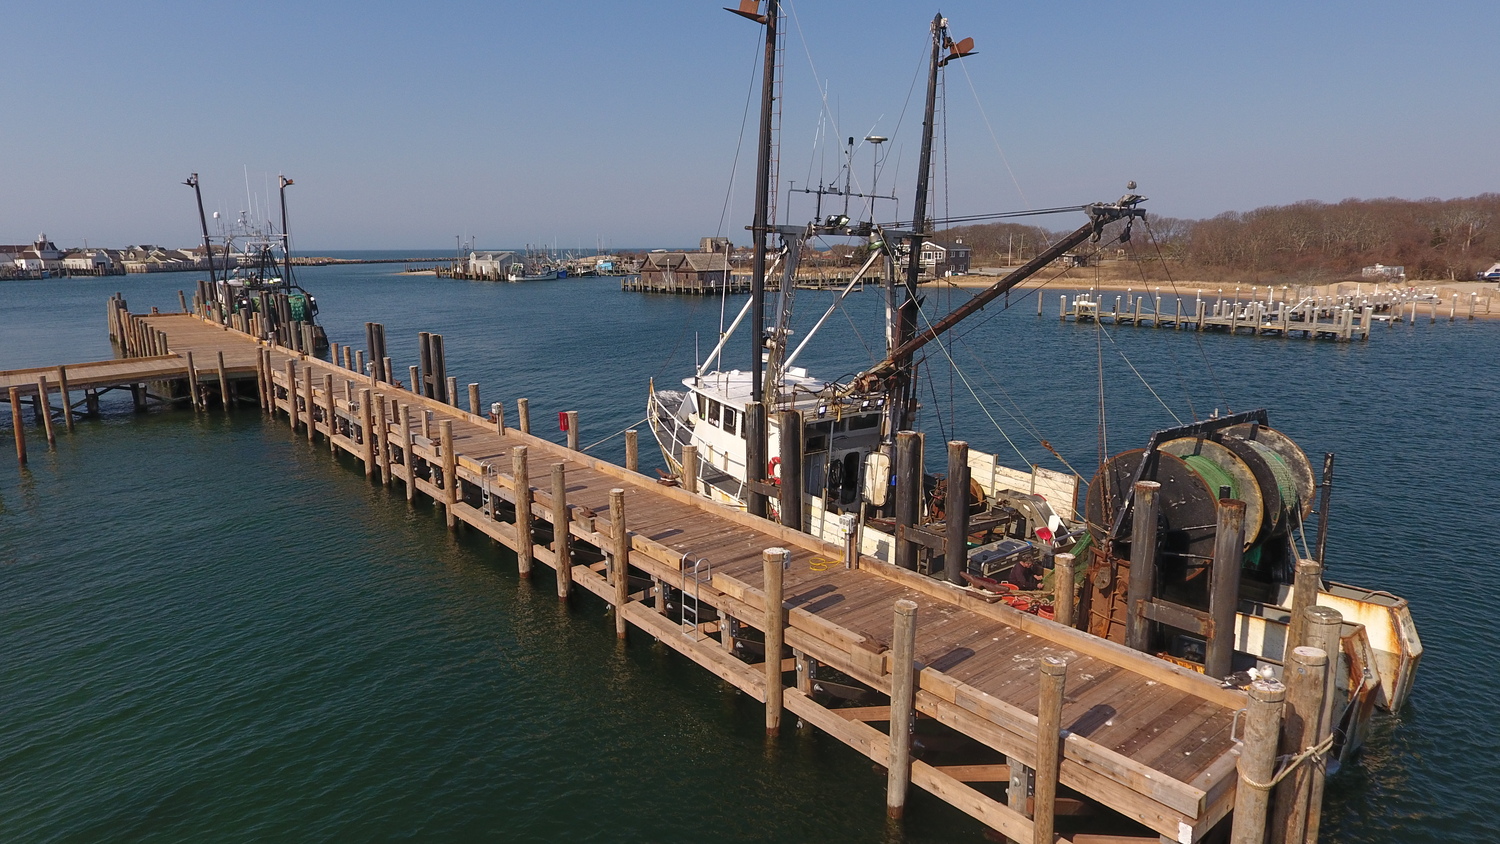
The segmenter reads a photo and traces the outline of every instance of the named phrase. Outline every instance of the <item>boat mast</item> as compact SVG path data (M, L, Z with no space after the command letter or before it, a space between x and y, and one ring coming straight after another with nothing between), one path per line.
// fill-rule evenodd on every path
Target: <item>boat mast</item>
M909 257L901 300L897 308L893 348L900 349L915 335L918 316L918 287L921 268L920 255L927 222L925 216L928 194L934 130L936 93L938 72L949 61L972 53L972 38L955 46L948 37L946 20L939 11L931 23L932 40L912 228L909 238ZM888 434L893 437L897 431L909 429L914 412L911 355L897 357L895 369L888 386ZM945 57L940 56L943 46L949 46L951 53Z
M199 213L204 247L209 267L210 283L216 285L217 281L214 266L210 241L197 173L192 173L184 183L194 189Z
M283 175L279 175L279 189L282 223L283 257L283 269L284 283L288 291L292 287L291 264L289 244L289 234L287 224L287 210L285 196L285 188L294 184L293 180L287 178Z
M770 184L777 28L779 9L778 0L767 0L765 14L758 14L759 0L741 0L739 7L725 9L763 25L765 29L760 126L758 149L755 210L752 227L753 251L751 290L751 399L746 418L747 510L752 515L763 517L767 515L767 495L760 489L765 480L768 444L762 355L765 341L764 311L769 200L772 188Z

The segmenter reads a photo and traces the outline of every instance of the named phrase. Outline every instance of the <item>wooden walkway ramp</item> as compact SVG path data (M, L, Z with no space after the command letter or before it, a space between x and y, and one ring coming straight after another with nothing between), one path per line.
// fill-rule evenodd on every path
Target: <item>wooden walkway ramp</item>
M534 560L556 569L560 558L569 562L558 578L560 595L576 584L615 606L618 629L634 625L760 701L767 701L769 672L736 654L760 652L756 630L767 633L765 550L776 546L791 552L783 574L784 640L792 655L775 676L792 678L779 695L788 711L885 766L890 757L889 707L834 708L818 688L818 671L831 669L885 696L892 692L894 604L903 599L917 604L915 711L992 753L995 765L941 766L914 761L911 781L1011 839L1027 841L1053 825L1030 818L1025 781L1015 777L1042 762L1038 731L1039 665L1046 656L1067 660L1058 782L1086 800L1111 808L1171 841L1196 842L1234 809L1237 753L1231 725L1247 697L1190 671L864 556L847 569L840 548L400 387L183 314L139 318L178 351L215 361L220 353L238 378L253 372L261 399L298 429L362 460L367 476L428 496L445 508L450 526L467 525L515 551L524 575ZM1019 782L1004 797L996 782ZM629 551L615 544L622 523ZM551 526L567 524L566 543Z

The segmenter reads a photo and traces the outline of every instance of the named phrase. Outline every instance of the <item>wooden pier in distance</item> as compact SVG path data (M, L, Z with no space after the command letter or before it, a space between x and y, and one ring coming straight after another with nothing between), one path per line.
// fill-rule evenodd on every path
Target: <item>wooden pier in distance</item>
M766 706L766 730L774 735L785 710L889 769L889 811L899 815L907 783L915 784L1013 841L1058 841L1052 819L1071 806L1106 807L1168 841L1194 842L1229 825L1238 794L1236 712L1247 707L1247 695L1184 668L868 557L847 560L843 549L635 472L634 436L627 436L627 469L578 452L576 416L567 448L530 434L525 398L510 420L499 403L482 416L478 385L468 384L468 410L425 394L435 379L414 380L418 391L251 336L195 314L125 314L111 318L130 344L161 344L156 355L64 367L72 390L182 380L194 406L208 406L202 384L220 387L224 406L253 392L262 408L308 438L353 455L373 482L402 486L409 501L419 492L441 506L450 529L476 530L514 552L523 579L537 563L554 568L560 599L581 588L613 607L621 639L633 625ZM951 734L967 748L962 764L908 758L913 717ZM0 373L0 387L8 388L21 443L18 393L52 368ZM1104 840L1080 833L1073 841Z

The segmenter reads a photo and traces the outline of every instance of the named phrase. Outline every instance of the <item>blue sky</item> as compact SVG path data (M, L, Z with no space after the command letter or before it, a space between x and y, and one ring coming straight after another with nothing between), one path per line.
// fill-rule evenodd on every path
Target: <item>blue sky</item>
M53 2L18 5L7 12L0 106L4 111L0 242L21 242L43 230L62 245L192 244L198 233L186 174L200 172L208 207L234 213L263 198L278 171L290 176L292 230L298 249L449 248L460 233L491 247L554 242L561 247L680 245L720 232L744 244L754 175L753 112L734 168L758 53L756 25L720 10L727 0L392 3ZM1115 197L1134 178L1157 214L1193 218L1309 199L1455 197L1500 190L1500 2L1165 2L1107 3L964 0L940 5L955 37L975 37L978 54L950 67L946 84L946 136L936 181L938 209L955 215L1076 204ZM939 6L878 0L804 0L787 4L782 180L832 178L840 153L830 139L889 135L879 188L897 188L907 218L916 164L927 24ZM864 144L855 153L855 181L867 188L874 160ZM1077 220L1057 217L1043 224L1064 229ZM798 199L793 219L811 214Z

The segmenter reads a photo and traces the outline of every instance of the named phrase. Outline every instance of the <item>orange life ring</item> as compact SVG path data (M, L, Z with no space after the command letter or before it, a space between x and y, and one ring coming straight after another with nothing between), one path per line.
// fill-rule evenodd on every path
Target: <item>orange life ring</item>
M767 476L769 481L773 484L779 485L781 482L780 468L782 460L778 457L772 457L767 464Z

